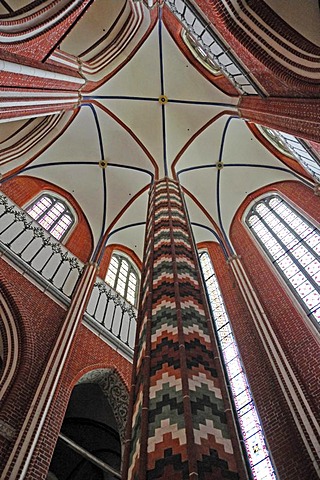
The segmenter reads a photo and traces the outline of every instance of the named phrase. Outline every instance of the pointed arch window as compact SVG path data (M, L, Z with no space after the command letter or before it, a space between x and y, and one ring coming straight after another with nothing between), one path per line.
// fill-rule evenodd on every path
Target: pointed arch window
M308 316L319 329L320 325L320 230L278 195L269 195L256 203L251 209L246 217L246 221L255 238L262 247L273 264L306 312Z
M249 463L253 480L277 480L267 447L259 417L252 396L246 375L243 367L240 355L217 279L209 254L206 250L199 251L200 265L202 270L211 308L214 323L218 341L221 349L224 363L233 398L233 400Z
M113 253L111 259L105 280L109 285L113 288L123 297L129 302L136 307L139 285L139 278L136 269L127 257L117 253Z
M47 231L58 240L62 240L75 222L75 218L73 214L65 201L49 193L45 193L36 199L36 201L31 206L26 209L27 213L43 227Z

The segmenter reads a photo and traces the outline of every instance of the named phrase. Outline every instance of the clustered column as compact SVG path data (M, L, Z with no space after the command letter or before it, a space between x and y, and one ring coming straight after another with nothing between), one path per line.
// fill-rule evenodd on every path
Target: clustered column
M160 479L237 479L243 476L238 474L242 469L236 436L226 394L216 347L209 318L194 247L179 185L167 178L157 182L151 190L147 223L143 273L131 395L131 414L129 421L125 460L123 468L123 479L133 480Z

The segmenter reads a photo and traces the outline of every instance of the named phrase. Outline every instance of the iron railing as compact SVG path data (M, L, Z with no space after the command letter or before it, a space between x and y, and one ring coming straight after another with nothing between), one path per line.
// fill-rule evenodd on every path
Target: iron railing
M187 31L207 54L210 59L220 68L222 74L226 76L238 91L241 95L253 95L257 94L261 96L265 96L263 92L242 66L240 62L218 36L213 29L192 4L189 0L164 0L167 6Z
M87 309L87 314L104 328L111 333L124 344L133 349L134 345L136 329L136 312L135 308L103 281L100 278L95 284Z
M45 285L50 292L68 305L75 287L83 270L83 263L46 231L25 212L12 202L6 195L0 193L0 249L17 265L28 271L30 275L40 283ZM124 349L129 355L133 348L136 328L136 310L116 292L101 279L96 280L84 319L90 319L90 325L99 330L100 335L104 333L110 340L115 340L117 344L125 345Z

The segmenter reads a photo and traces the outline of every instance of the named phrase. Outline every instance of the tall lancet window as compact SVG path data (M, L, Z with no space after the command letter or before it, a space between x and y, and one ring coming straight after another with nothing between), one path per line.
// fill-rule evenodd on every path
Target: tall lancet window
M113 288L123 297L129 302L136 307L139 285L139 280L137 272L135 268L129 260L125 257L117 253L113 253L109 266L105 280L109 285Z
M43 227L47 231L58 240L62 240L65 235L71 228L75 221L74 215L71 212L65 201L49 193L45 193L38 197L34 203L30 207L26 209L27 213Z
M315 325L319 328L320 318L320 230L288 204L284 199L277 195L271 195L257 202L251 209L247 216L246 221L255 237L267 254L273 264Z
M249 386L242 364L238 348L233 333L215 273L212 264L211 260L207 251L199 251L200 262L204 277L218 338L221 348L229 382L232 391L234 403L239 422L249 462L254 480L275 480L276 476L272 465L259 418L254 403Z

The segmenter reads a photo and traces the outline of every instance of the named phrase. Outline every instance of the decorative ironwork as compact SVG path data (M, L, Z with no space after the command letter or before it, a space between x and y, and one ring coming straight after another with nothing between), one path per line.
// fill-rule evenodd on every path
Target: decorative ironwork
M91 298L90 298L86 313L102 326L110 332L123 343L132 349L134 346L136 327L136 309L103 281L100 280L95 283Z
M45 282L48 286L52 286L51 292L58 296L62 294L66 302L70 299L76 284L83 270L83 263L56 240L10 200L4 194L0 194L0 242L3 250L10 254L17 263L23 265L28 265L29 271L38 274L37 278ZM103 281L99 279L95 285L87 309L87 315L109 333L116 339L127 346L132 351L134 344L136 325L136 309Z
M75 285L83 269L83 264L59 243L25 212L22 211L15 205L4 195L0 195L0 218L1 222L0 239L3 244L20 259L43 277L47 281L69 298L71 297Z
M252 477L256 480L275 480L275 473L272 465L262 429L242 364L239 351L225 307L224 303L215 273L209 256L206 251L199 252L200 258L200 264L202 269L212 311L213 318L218 336L229 381L244 443L252 473Z
M94 383L98 384L106 397L113 411L118 428L121 441L124 442L125 438L127 420L128 416L129 394L127 389L121 378L115 369L97 369L99 370L94 370L87 373L82 377L78 383Z
M263 92L248 74L231 52L229 47L225 46L222 41L213 30L212 26L208 25L207 21L201 17L199 13L188 0L165 0L166 5L177 18L191 37L193 41L204 53L209 61L226 76L238 91L242 94L257 94L264 96Z

